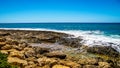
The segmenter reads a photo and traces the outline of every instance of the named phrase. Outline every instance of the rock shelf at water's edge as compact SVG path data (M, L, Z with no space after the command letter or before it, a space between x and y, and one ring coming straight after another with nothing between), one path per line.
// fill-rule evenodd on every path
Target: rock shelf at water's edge
M73 38L72 35L67 34L63 33L54 32L50 31L36 31L18 30L2 30L1 28L0 33L0 49L1 53L8 55L7 59L9 59L6 61L12 65L16 65L21 68L119 68L120 66L120 53L116 51L116 50L109 46L97 46L89 47L80 43L82 40L81 38Z

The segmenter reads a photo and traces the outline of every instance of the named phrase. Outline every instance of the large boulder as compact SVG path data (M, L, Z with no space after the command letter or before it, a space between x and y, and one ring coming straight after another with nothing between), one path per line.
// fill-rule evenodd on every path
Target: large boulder
M66 58L66 54L59 52L49 52L51 53L47 53L44 55L50 58L54 57L62 59L65 59Z
M120 55L120 53L110 46L92 46L94 47L90 47L86 50L88 51L86 52L99 54L106 55L107 55L111 57L119 57Z

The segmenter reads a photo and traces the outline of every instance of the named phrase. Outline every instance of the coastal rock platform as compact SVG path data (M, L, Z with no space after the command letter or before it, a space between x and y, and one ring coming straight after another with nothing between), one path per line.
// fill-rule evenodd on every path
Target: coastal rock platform
M73 38L73 35L66 34L64 33L48 31L39 31L21 30L2 30L1 28L0 33L0 49L1 53L8 55L7 60L7 62L11 64L12 65L17 65L18 68L120 68L120 53L111 47L105 46L95 46L91 47L82 44L79 42L83 40L80 38Z

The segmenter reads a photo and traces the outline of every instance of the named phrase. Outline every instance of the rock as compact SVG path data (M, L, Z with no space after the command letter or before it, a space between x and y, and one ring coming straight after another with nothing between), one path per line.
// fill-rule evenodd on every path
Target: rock
M13 45L18 45L20 43L18 41L14 40L10 40L6 41L6 44Z
M111 68L110 64L106 62L98 62L99 65L98 68Z
M87 50L87 52L94 53L98 54L107 55L111 57L119 57L120 55L120 53L118 52L110 46L92 46L94 47L89 47Z
M5 36L12 35L10 33L0 32L0 36Z
M81 65L77 63L70 61L60 61L59 63L63 65L70 66L68 67L75 68L81 68Z
M30 65L23 67L26 68L40 68L42 67L37 67L37 64L32 64L34 65Z
M13 48L20 51L24 49L23 48L17 45L14 45Z
M79 38L70 38L64 37L66 38L61 38L59 42L57 43L65 44L63 45L74 47L81 47L83 45L79 42L83 40Z
M24 52L26 58L32 57L36 56L36 54L34 50L29 50Z
M4 38L0 38L0 42L5 42L7 40Z
M86 58L82 59L79 59L78 63L84 65L88 65L91 64L89 65L97 64L97 60L93 58Z
M3 50L8 50L12 48L12 46L10 45L6 45L0 48Z
M62 59L65 59L66 57L66 55L62 53L58 52L49 52L51 53L47 53L44 55L50 58L54 57Z
M97 66L93 65L84 65L83 68L97 68Z
M6 45L6 43L4 42L0 42L0 48Z
M39 66L50 65L55 64L53 63L57 63L58 62L54 59L52 59L44 57L42 58L38 58L37 61L39 64Z
M70 68L70 67L62 65L55 65L51 68Z
M50 49L48 48L35 47L34 48L35 52L39 54L41 54L48 53Z
M28 64L26 60L23 60L16 57L8 57L8 63L10 63L14 65L23 66L27 65Z
M17 57L23 59L24 59L24 54L22 52L18 51L13 51L12 53L11 51L9 56L13 57Z
M9 54L7 50L0 50L1 53L9 55L7 54Z

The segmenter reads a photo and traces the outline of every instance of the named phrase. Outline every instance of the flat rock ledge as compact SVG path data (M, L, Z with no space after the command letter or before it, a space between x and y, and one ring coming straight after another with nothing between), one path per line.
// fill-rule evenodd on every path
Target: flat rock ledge
M17 65L18 67L19 68L120 68L120 58L119 53L112 48L110 47L101 47L97 46L93 47L88 47L83 45L78 42L82 40L83 39L77 38L68 38L72 36L67 34L54 32L48 31L31 31L13 30L0 30L0 52L8 55L7 60L11 65ZM29 44L33 44L33 43L37 45L37 44L41 44L41 46L32 46ZM104 55L102 57L95 54ZM55 43L60 44L55 47L56 46ZM42 43L47 44L47 46L42 44ZM51 47L52 46L54 47Z

